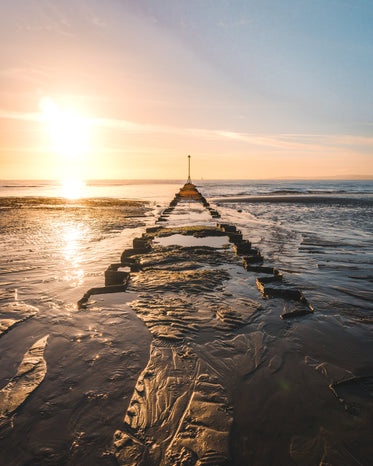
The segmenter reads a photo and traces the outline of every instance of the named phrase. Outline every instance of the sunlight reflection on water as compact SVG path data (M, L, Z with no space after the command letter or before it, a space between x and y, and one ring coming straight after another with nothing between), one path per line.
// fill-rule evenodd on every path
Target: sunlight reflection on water
M66 225L62 231L62 239L65 244L63 250L63 255L66 262L71 265L67 269L64 278L72 286L77 286L82 284L84 279L84 271L81 267L81 255L79 254L81 250L81 243L86 235L84 230L81 225Z
M77 199L81 197L82 197L82 193L84 186L85 188L85 184L81 179L75 178L67 178L61 180L62 190L62 195L67 199Z

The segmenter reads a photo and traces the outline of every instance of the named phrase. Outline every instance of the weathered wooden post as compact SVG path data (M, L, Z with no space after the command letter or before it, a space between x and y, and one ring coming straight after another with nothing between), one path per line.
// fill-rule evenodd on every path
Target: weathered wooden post
M189 154L188 156L188 176L187 183L191 183L190 170L190 160L191 156Z

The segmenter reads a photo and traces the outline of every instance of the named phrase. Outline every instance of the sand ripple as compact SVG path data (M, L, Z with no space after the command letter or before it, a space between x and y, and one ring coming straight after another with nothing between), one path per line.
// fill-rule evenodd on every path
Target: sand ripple
M22 361L19 366L16 374L11 380L0 392L0 423L4 424L17 409L40 384L43 380L47 371L47 366L44 357L44 352L48 339L48 335L37 341L25 354Z

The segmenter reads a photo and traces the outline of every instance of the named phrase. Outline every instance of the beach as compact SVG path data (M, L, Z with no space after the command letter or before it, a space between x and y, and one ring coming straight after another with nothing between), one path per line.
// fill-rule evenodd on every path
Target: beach
M373 421L372 254L373 181L201 181L194 184L220 218L216 218L198 202L185 199L169 214L162 215L184 182L87 182L76 198L68 198L54 182L2 182L0 188L1 230L0 317L4 330L0 337L0 376L3 404L36 353L38 372L28 381L29 397L1 414L0 463L9 465L44 464L131 464L170 464L295 465L332 464L355 465L368 464L372 455L371 430ZM263 258L263 266L276 268L287 285L301 291L312 311L305 315L280 318L294 309L286 298L262 293L257 281L263 273L243 266L242 256L218 224L233 225ZM77 304L89 289L105 286L105 269L118 262L129 268L130 277L126 291L93 295L82 309ZM133 270L123 259L124 251L133 249L134 241L156 226L164 228L163 235L151 237L151 250L136 251L141 270ZM192 443L191 426L197 425ZM207 450L197 448L205 442Z

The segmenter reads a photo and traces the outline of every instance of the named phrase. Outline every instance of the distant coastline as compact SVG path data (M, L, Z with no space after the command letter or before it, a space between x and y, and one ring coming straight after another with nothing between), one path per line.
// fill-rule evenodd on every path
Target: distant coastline
M284 177L270 178L273 180L284 180L282 181L289 180L311 180L318 181L316 180L324 181L328 181L326 180L333 181L337 180L350 181L366 181L373 180L373 175L334 175L336 176L314 177Z

